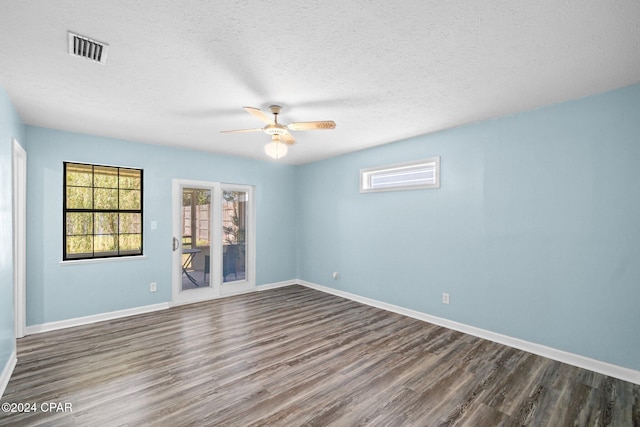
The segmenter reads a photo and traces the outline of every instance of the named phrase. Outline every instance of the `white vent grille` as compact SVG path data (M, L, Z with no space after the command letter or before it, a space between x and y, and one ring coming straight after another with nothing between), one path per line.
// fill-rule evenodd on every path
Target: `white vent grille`
M108 44L96 41L84 36L68 32L68 40L69 54L89 59L102 64L106 63L107 54L109 46Z

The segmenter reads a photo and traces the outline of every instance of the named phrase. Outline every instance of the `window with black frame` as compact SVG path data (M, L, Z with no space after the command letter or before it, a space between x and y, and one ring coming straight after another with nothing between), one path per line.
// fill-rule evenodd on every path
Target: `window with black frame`
M142 227L143 223L143 173L142 169L64 162L64 190L63 213L64 223L63 246L63 260L69 260L103 258L143 255Z

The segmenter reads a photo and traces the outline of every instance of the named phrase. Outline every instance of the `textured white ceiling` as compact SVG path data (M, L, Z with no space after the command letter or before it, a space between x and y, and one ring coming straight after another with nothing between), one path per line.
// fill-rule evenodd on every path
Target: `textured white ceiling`
M533 1L529 0L409 0L394 2L373 0L277 1L235 0L97 0L0 0L0 81L26 124L159 144L265 159L263 147L270 139L264 133L220 134L220 130L262 127L259 121L242 110L242 105L266 109L274 103L284 106L280 121L335 120L336 130L295 132L297 142L281 162L300 164L413 136L580 97L640 82L640 0ZM110 44L106 66L67 55L67 30Z

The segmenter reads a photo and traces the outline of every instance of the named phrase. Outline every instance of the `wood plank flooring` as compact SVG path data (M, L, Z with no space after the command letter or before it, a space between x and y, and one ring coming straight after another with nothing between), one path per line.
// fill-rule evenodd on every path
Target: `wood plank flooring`
M10 414L0 413L0 425L93 426L448 426L640 426L640 386L635 385L437 326L299 286L292 286L31 336L18 340L18 363L1 402L33 402L39 406L34 413ZM71 403L73 412L43 412L40 407L44 402Z

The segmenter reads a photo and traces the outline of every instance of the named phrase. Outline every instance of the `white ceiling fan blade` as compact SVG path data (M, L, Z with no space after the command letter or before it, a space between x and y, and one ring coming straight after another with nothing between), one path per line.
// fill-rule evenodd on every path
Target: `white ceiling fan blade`
M239 133L250 132L263 131L263 128L255 128L251 129L247 129L233 130L229 130L219 131L222 133Z
M272 124L275 122L263 112L259 109L254 107L246 107L245 105L244 109L249 113L263 122L268 124Z
M291 134L287 133L285 133L281 135L280 136L281 141L289 145L293 145L295 143L295 139L294 138Z
M335 129L336 125L334 121L313 121L309 122L302 122L292 123L287 126L290 130L298 131L301 130L314 130L331 129Z

